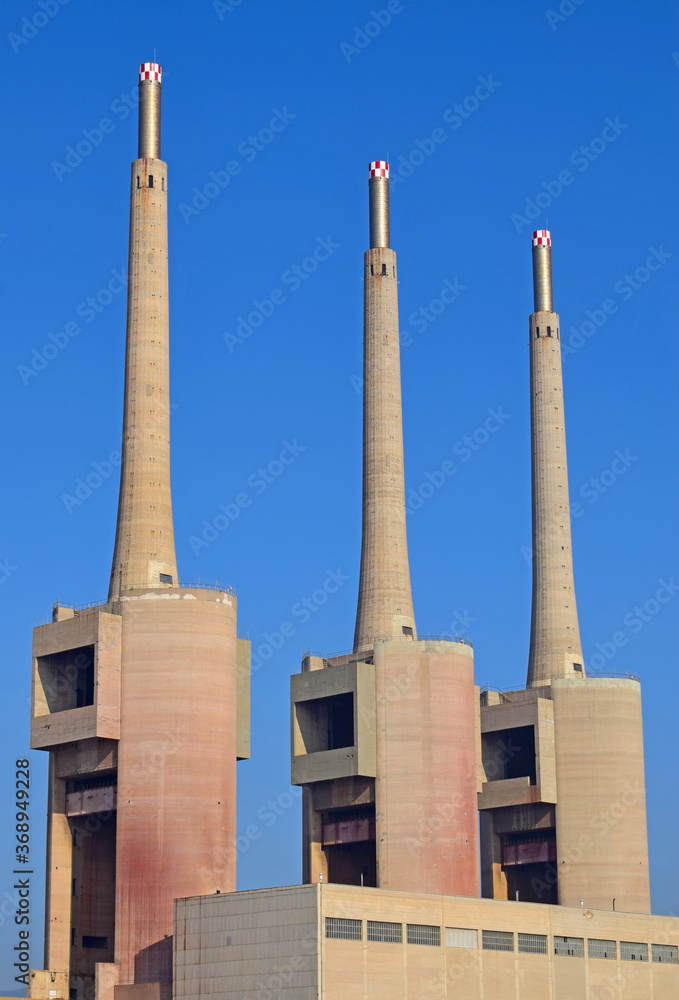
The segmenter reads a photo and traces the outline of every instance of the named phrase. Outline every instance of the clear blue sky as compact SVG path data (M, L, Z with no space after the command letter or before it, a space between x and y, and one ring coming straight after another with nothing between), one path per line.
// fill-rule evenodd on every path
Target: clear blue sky
M129 163L136 155L136 116L124 102L136 91L137 65L156 56L163 67L163 156L169 168L173 490L178 562L182 578L230 583L238 591L240 631L258 648L288 620L295 632L253 675L253 760L239 765L240 888L300 881L300 801L288 792L288 680L306 648L337 652L352 643L360 547L362 254L367 246L367 164L388 156L392 168L392 244L399 256L406 478L410 500L449 458L458 468L408 519L413 592L420 633L461 632L473 638L478 682L505 688L525 681L530 611L530 509L527 323L531 308L530 229L548 224L553 234L555 308L561 313L571 500L582 507L573 525L576 584L585 657L614 671L639 673L643 686L653 904L661 914L678 910L677 825L676 626L679 594L638 623L634 609L653 601L661 580L677 579L675 434L677 277L676 114L679 94L679 32L668 3L586 0L558 20L539 2L391 0L326 2L84 2L6 0L0 33L4 114L0 229L5 489L0 543L3 656L0 805L11 822L14 759L30 755L33 771L33 846L42 866L47 755L28 752L31 628L57 598L78 604L104 598L110 569L117 499L117 468L78 504L75 487L120 448L126 298L113 274L127 265ZM252 501L205 547L194 540L240 492ZM0 838L0 898L11 896L12 838L8 821ZM2 988L12 989L12 924L0 916ZM503 425L467 454L463 439L483 427L490 410L501 411ZM260 477L286 443L303 448L281 476ZM41 889L35 884L33 966L40 966ZM328 570L348 578L324 601ZM295 276L320 243L327 259ZM451 304L428 306L452 285Z

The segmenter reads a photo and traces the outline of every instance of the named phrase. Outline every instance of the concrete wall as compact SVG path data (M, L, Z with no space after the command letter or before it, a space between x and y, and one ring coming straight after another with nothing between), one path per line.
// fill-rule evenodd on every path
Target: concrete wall
M369 646L375 638L394 638L403 634L403 626L415 631L407 548L404 480L396 254L389 248L374 248L364 254L364 373L363 396L363 487L362 542L359 589L354 649L359 650Z
M131 586L161 586L159 574L168 574L176 586L177 580L170 483L170 438L167 195L167 165L163 160L142 158L133 162L131 172L128 293L124 407L119 508L109 597L113 598Z
M554 710L557 787L558 791L557 824L559 903L577 906L582 898L589 907L611 908L615 897L617 910L650 913L650 902L641 698L640 683L631 680L609 678L588 678L585 682L561 680L552 683Z
M123 623L121 733L119 746L115 958L120 970L119 984L169 981L171 977L172 903L178 895L234 890L236 867L236 720L237 698L236 640L236 602L233 596L217 591L134 591L120 599Z
M380 888L455 893L474 896L479 894L476 734L476 718L472 647L461 643L437 641L407 641L375 642L374 659L376 680L377 770L375 789L377 835L377 884Z
M175 961L175 1000L217 995L234 1000L247 996L263 1000L277 998L293 1000L318 1000L319 932L317 886L308 886L177 900L175 907L174 943Z
M538 312L531 315L529 325L530 348L532 510L532 538L533 556L531 632L527 687L537 686L552 678L577 676L574 662L581 666L580 677L584 675L573 575L564 407L559 329L559 318L556 313Z
M679 945L679 919L592 910L379 890L331 884L237 893L224 896L177 901L175 928L176 999L189 1000L200 997L270 1000L278 996L304 1000L470 1000L672 1000L679 995L679 965L651 961L651 944ZM367 941L367 920L400 924L402 943ZM326 938L327 917L359 921L359 940ZM407 944L407 924L431 926L440 933L440 945ZM649 961L630 961L621 959L619 941L640 942L648 947ZM510 932L510 951L495 951L483 946L483 931ZM613 940L615 957L610 959L589 957L589 940ZM556 938L575 938L582 942L582 955L555 955ZM545 953L521 952L518 934L542 935ZM464 930L467 946L447 944L446 928Z

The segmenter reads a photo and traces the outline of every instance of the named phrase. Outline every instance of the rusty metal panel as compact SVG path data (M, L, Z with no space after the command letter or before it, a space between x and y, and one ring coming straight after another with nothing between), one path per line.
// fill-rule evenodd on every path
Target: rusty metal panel
M538 841L534 842L505 845L502 849L502 866L536 863L544 863L556 861L556 841Z
M79 816L112 811L116 809L116 789L113 784L100 787L76 791L66 794L66 816Z
M367 817L355 819L327 823L323 825L322 833L323 845L331 845L363 842L375 839L375 821Z

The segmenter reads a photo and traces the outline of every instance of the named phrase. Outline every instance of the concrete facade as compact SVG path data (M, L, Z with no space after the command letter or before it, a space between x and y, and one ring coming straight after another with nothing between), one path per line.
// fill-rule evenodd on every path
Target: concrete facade
M635 678L558 679L545 687L499 693L490 691L482 693L481 716L483 783L478 799L481 818L482 895L497 899L518 899L576 907L582 899L588 907L649 914L650 902L640 684Z
M455 640L377 641L361 654L332 658L306 657L302 674L291 677L292 783L304 787L303 879L307 882L325 881L393 888L475 895L479 894L475 696L472 646Z
M175 906L175 1000L195 1000L207 996L219 1000L283 1000L446 1000L670 1000L679 994L679 920L581 908L560 907L330 885L314 885L178 900Z

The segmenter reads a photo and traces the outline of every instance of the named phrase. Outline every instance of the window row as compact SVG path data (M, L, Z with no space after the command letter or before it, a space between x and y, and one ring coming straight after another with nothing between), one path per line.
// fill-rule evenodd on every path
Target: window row
M363 940L363 920L326 916L325 926L326 938L330 938L359 941ZM367 920L367 938L368 942L403 943L403 924L395 922ZM434 925L406 924L406 943L412 945L441 946L441 927ZM514 931L481 930L481 946L482 950L515 952L515 936ZM478 949L479 945L479 932L475 929L445 927L445 946ZM553 936L553 953L558 956L585 957L585 939L577 937ZM519 953L548 954L548 935L518 932L516 945ZM618 960L617 941L605 939L587 939L587 956L591 958ZM649 945L645 943L620 941L620 960L649 962ZM650 958L653 963L679 964L678 946L673 945L650 944Z

